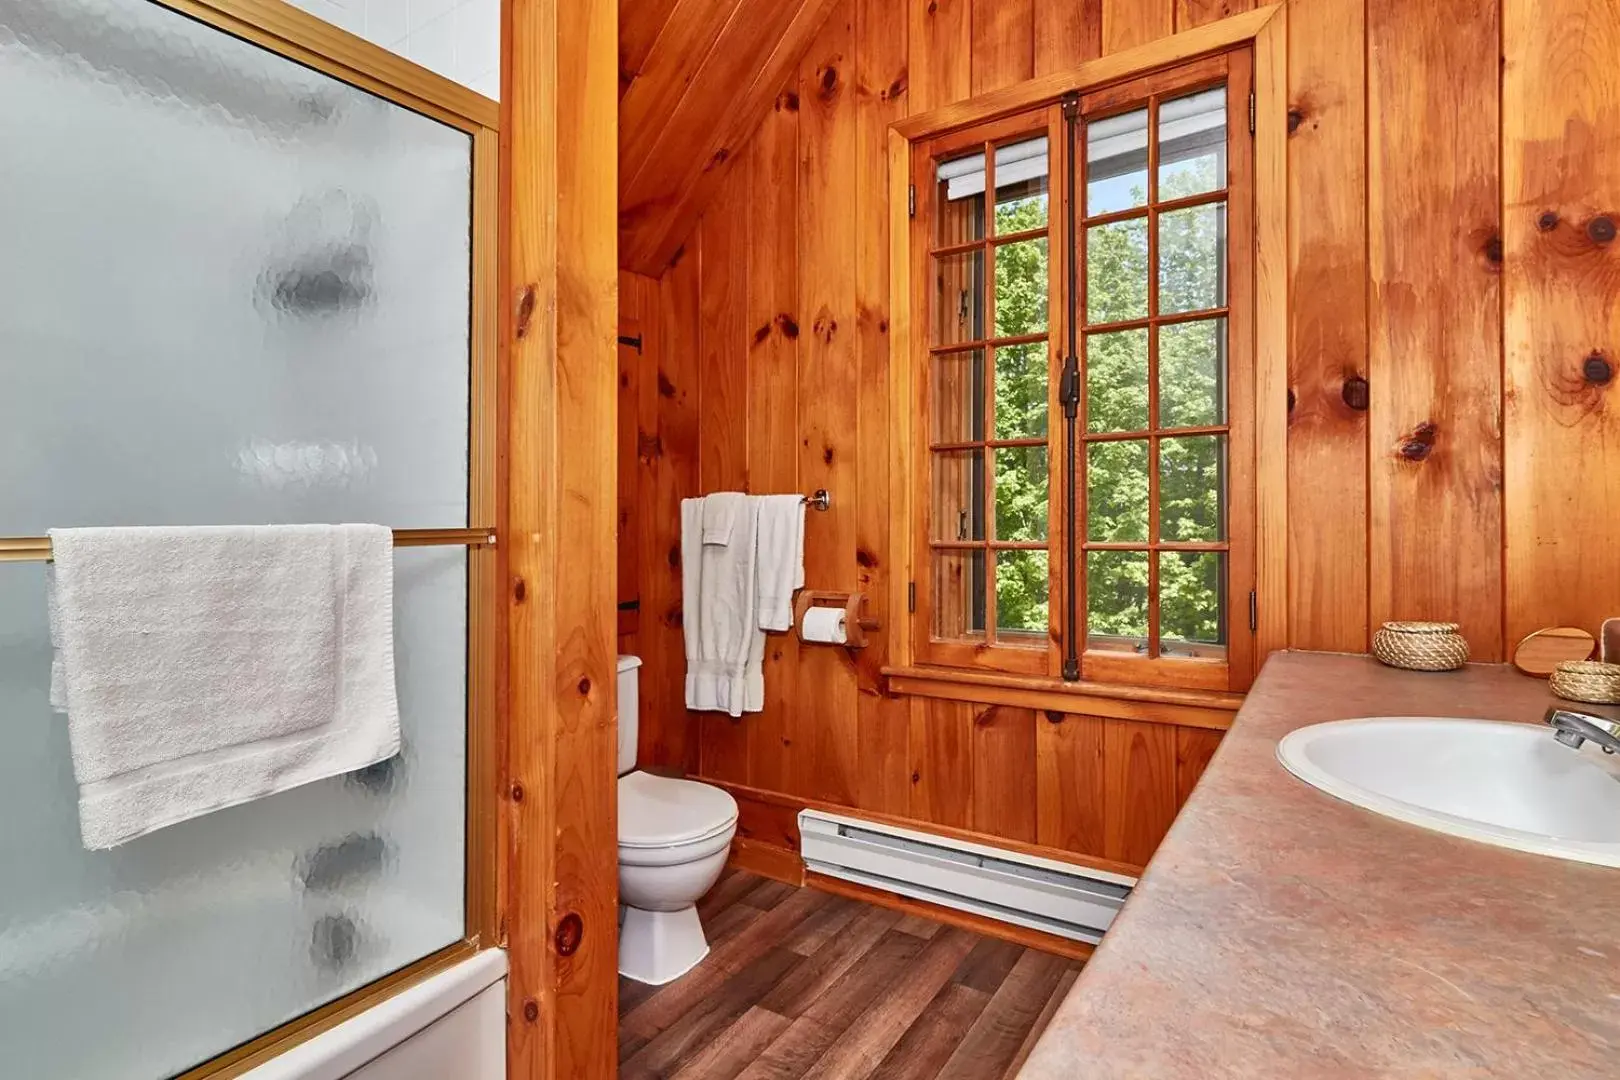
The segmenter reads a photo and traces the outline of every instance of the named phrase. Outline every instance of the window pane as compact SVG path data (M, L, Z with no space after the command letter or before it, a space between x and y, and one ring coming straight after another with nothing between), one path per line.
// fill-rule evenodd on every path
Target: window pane
M1089 540L1104 542L1142 542L1147 540L1149 515L1148 444L1144 439L1090 443L1087 448L1087 536Z
M985 197L986 189L985 158L982 152L966 157L940 163L937 168L935 247L943 247L983 239L985 232Z
M1159 219L1159 307L1161 315L1223 306L1226 301L1226 208L1223 203L1188 208L1163 214Z
M929 433L930 441L936 443L982 442L985 428L985 375L983 350L976 350L938 354L932 358L933 378L929 403L930 418Z
M996 305L995 318L995 337L1011 337L1046 332L1048 325L1048 239L1043 238L1000 245L995 248Z
M1040 343L995 348L995 438L1002 440L1045 437L1048 430L1048 400L1049 378L1048 345Z
M1224 580L1226 556L1224 552L1160 552L1160 596L1161 654L1175 656L1221 656L1227 639L1224 615Z
M936 551L932 553L934 616L934 635L944 639L958 639L984 634L987 595L985 578L986 556L984 549L952 551Z
M984 452L980 450L933 452L932 457L932 539L943 542L980 541L985 538L985 517Z
M984 338L984 254L981 249L932 259L935 295L933 302L933 344L944 345Z
M1146 328L1087 336L1086 341L1086 422L1088 432L1145 431L1148 426L1148 332Z
M1147 112L1145 108L1128 113L1091 122L1086 125L1086 196L1085 215L1091 217L1147 205Z
M1002 551L995 552L997 592L997 627L999 631L1045 635L1048 629L1049 576L1049 560L1047 551Z
M1160 426L1169 428L1219 425L1226 422L1226 319L1207 320L1159 327L1159 392Z
M1162 539L1172 541L1217 541L1225 539L1225 477L1226 435L1212 435L1162 439L1160 443L1160 531Z
M1111 322L1146 317L1148 273L1147 224L1145 217L1093 227L1087 230L1086 277L1086 303L1087 321L1091 323Z
M996 540L1016 542L1033 542L1046 540L1048 533L1049 506L1048 502L1049 482L1047 448L1043 445L995 449Z
M1226 90L1224 86L1163 102L1160 106L1158 137L1159 169L1157 200L1166 201L1222 189L1227 183Z
M1087 553L1086 572L1087 648L1115 651L1145 652L1148 627L1148 552L1092 551Z
M995 232L1004 234L1045 227L1048 221L1049 207L1049 159L1047 138L1042 137L997 148L995 155L996 193Z

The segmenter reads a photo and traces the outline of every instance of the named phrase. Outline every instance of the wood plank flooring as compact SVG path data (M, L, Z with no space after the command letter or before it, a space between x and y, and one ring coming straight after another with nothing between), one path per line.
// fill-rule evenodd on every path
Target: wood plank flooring
M739 871L729 871L698 906L712 952L695 970L665 987L651 987L621 978L619 1054L621 1078L892 1080L992 1080L1013 1075L1080 970L1079 962L807 888L801 889Z

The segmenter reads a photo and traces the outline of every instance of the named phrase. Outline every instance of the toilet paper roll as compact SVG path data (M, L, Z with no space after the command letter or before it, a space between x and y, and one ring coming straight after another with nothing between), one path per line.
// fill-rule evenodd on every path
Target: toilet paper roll
M846 613L840 608L819 606L809 608L806 612L801 625L801 638L806 641L843 644L847 642Z

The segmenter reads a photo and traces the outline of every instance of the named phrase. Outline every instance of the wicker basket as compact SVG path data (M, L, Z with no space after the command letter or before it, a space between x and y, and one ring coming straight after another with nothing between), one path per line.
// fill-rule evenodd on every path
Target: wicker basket
M1373 656L1389 666L1418 671L1446 671L1458 669L1467 663L1469 656L1468 644L1459 632L1459 623L1412 621L1408 622L1387 622L1373 635Z
M1620 665L1595 661L1566 661L1559 664L1549 678L1549 686L1554 694L1563 699L1596 704L1620 704Z

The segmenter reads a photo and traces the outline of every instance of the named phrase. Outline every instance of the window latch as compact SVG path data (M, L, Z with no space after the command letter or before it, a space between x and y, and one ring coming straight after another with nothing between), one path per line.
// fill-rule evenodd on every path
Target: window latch
M1059 400L1066 418L1073 419L1077 417L1080 398L1080 377L1077 357L1071 354L1066 358L1060 383Z

